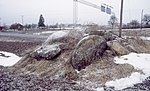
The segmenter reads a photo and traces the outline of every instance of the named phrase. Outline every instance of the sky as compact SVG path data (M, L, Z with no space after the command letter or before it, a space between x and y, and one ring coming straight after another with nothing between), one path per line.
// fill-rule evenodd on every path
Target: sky
M26 24L30 24L34 23L37 24L39 19L40 14L42 14L45 20L45 23L46 25L59 23L73 23L73 0L0 0L0 24L9 24L9 25L13 23L22 23L22 15L23 17L23 23ZM85 24L92 23L96 23L100 25L107 25L110 17L111 16L97 9L87 6L83 4L78 3L78 23ZM131 22L129 21L137 19L136 20L140 21L140 20L142 9L144 10L144 14L150 14L150 8L149 6L150 0L124 0L124 4L123 23ZM119 22L120 6L121 0L85 0L100 6L101 6L102 3L104 3L108 5L113 7L112 11L114 12Z

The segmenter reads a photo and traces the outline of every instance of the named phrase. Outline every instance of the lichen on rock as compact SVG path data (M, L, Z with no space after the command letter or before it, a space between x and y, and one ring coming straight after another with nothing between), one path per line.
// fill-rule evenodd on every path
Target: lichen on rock
M71 63L74 68L78 70L84 69L85 67L89 65L94 61L98 59L102 56L104 52L107 48L107 44L104 38L100 36L95 35L91 35L89 36L88 36L79 41L79 42L76 47L71 56Z
M61 50L58 44L54 44L52 45L42 46L31 53L31 56L36 59L39 60L43 59L50 60L54 58L60 54L61 52Z

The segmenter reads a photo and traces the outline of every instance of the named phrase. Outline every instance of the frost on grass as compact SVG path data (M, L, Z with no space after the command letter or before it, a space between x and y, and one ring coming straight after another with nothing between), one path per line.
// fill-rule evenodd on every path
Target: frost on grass
M18 62L21 58L16 55L12 53L4 52L0 51L0 55L1 53L0 58L0 65L5 66L11 66Z
M143 72L143 74L135 72L131 74L132 75L126 78L124 78L118 79L114 81L110 81L106 83L106 86L114 86L117 90L132 86L137 83L140 83L146 79L146 76L147 78L150 74L150 65L149 67L150 63L150 54L142 54L130 53L129 55L125 55L120 57L116 57L115 60L116 60L115 63L122 64L127 63L133 65L136 69L144 71Z

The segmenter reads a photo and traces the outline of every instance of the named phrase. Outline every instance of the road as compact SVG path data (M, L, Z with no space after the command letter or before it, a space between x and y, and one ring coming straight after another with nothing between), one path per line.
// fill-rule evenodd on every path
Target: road
M47 36L41 35L27 34L29 33L19 32L0 32L0 41L21 41L19 42L24 41L39 41L43 42L49 37Z

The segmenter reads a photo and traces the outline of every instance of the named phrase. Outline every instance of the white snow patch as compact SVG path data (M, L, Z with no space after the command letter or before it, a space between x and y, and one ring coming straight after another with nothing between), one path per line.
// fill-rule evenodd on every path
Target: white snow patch
M117 57L115 58L116 62L114 63L122 64L127 63L132 65L137 69L139 69L143 71L145 75L150 76L150 65L149 67L150 63L150 54L143 54L145 53L141 54L131 53L129 55L125 55L119 58L120 57Z
M43 46L35 50L36 51L38 52L36 53L44 53L45 54L51 51L58 50L60 51L62 49L60 49L58 44L55 44L51 45Z
M74 70L78 73L80 73L80 71L76 70Z
M132 86L134 85L132 84L140 83L146 79L146 77L150 76L150 65L149 67L150 63L150 54L142 54L130 53L130 54L119 57L116 57L115 60L116 60L115 63L122 64L127 63L133 65L136 69L141 70L142 70L144 74L141 74L136 72L131 74L132 75L126 78L123 78L113 81L106 82L106 86L114 86L117 90Z
M143 37L145 36L141 37L143 36L139 37L144 40L150 40L150 37Z
M143 40L150 40L150 37L141 36L137 36ZM122 36L126 39L127 38L137 38L134 36Z
M22 57L19 57L16 55L12 53L4 52L0 51L0 65L5 66L11 66L18 62L21 58ZM4 54L6 56L1 55Z
M104 91L104 88L97 88L93 90L100 91Z
M56 32L58 31L42 31L44 32L33 33L36 35L47 34L51 34Z
M132 73L130 77L124 78L119 79L114 81L110 81L105 84L107 86L114 86L116 90L124 89L124 88L128 87L133 86L133 84L137 83L141 83L146 77L146 76L136 72L134 73Z
M47 40L46 39L46 44L49 40L56 39L66 36L68 33L68 31L58 31L49 36Z

